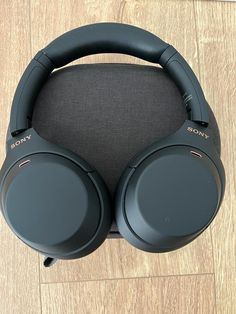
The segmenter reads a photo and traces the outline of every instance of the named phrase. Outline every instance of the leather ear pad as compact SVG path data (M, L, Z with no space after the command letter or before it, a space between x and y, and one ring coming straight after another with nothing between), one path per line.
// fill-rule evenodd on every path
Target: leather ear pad
M196 150L192 153L192 147L184 146L171 146L159 150L152 154L146 157L144 161L135 168L128 167L122 178L117 191L116 200L116 220L118 228L123 236L133 245L143 250L153 252L161 252L170 251L179 248L188 243L198 236L209 224L214 217L217 211L221 197L222 189L220 178L217 168L209 157L202 152Z
M78 258L88 254L95 250L105 239L110 229L112 219L110 207L109 196L104 184L101 179L95 171L85 171L80 165L80 158L76 156L72 161L69 151L67 156L49 152L51 153L38 153L29 155L16 163L11 168L6 177L3 183L3 191L2 196L3 212L7 222L20 239L33 248L48 256L64 259Z

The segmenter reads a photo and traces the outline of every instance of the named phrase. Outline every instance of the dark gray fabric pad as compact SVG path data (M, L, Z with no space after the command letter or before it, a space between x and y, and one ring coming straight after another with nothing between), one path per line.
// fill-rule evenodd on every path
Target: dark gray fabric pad
M120 176L130 159L136 154L154 142L176 131L182 124L187 117L179 91L172 81L162 69L150 66L143 66L127 64L94 64L92 65L81 65L64 68L53 73L42 90L37 100L33 116L33 125L39 134L46 139L63 146L77 153L96 168L105 180L109 189L113 193ZM219 151L220 149L220 142L218 129L212 111L210 117L214 132L214 139Z

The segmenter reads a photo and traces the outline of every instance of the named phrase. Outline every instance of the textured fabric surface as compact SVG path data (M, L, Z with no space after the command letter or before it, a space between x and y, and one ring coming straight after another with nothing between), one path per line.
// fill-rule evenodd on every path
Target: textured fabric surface
M154 142L176 131L187 117L179 91L172 81L162 69L150 66L143 66L127 64L95 64L91 65L81 65L64 68L53 73L42 90L37 100L33 118L33 125L40 135L49 141L59 144L77 153L95 167L103 177L109 189L113 193L119 178L129 160L136 154ZM220 147L219 134L214 117L211 111L210 118L214 131L215 141L219 151Z

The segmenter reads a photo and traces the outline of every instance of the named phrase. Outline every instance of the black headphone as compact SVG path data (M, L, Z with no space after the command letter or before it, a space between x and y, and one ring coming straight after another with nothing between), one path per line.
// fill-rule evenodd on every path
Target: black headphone
M37 54L28 65L17 87L13 101L9 127L9 136L6 143L7 154L0 173L0 201L2 212L9 226L20 239L31 247L51 258L70 259L82 257L94 251L107 238L113 218L112 207L115 206L115 217L118 228L123 237L139 249L151 252L164 252L179 248L190 242L206 229L218 211L224 192L225 180L224 169L214 143L209 125L208 105L198 81L192 70L183 58L174 48L151 33L130 25L110 23L100 23L74 29L57 38ZM129 163L121 178L117 188L115 201L112 205L107 188L96 170L74 153L41 138L31 126L32 115L36 98L53 69L61 67L74 60L84 56L99 53L122 53L138 57L147 61L160 64L175 82L183 95L185 105L189 117L177 132L147 148Z

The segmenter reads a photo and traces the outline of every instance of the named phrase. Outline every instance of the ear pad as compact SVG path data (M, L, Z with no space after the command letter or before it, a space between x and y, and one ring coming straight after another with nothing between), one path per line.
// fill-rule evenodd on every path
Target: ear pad
M3 191L1 201L4 215L9 225L20 239L33 248L48 256L66 259L77 258L88 254L94 250L104 241L111 226L111 215L109 198L108 193L103 182L95 171L88 171L84 169L84 162L77 156L72 156L68 150L67 155L63 154L50 152L31 154L15 163L6 176L3 182Z
M196 151L192 152L192 147L184 146L171 146L159 150L148 156L136 167L128 167L122 178L117 192L116 201L116 221L121 234L132 244L138 248L146 251L155 252L162 252L176 249L188 243L198 236L209 224L215 215L217 211L221 197L221 183L217 168L210 158L202 152Z

